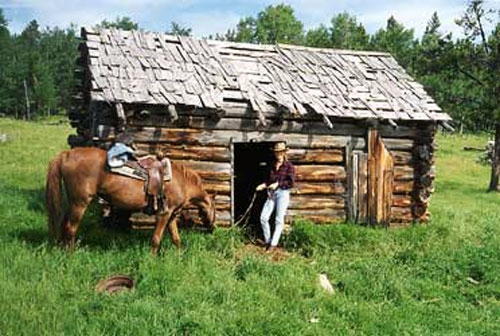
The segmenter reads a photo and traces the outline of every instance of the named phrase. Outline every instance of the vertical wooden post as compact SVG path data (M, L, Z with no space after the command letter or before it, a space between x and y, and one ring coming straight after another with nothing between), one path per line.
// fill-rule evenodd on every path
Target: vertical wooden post
M359 151L356 156L358 161L357 174L358 174L357 183L358 202L357 209L358 207L357 222L360 223L368 223L368 154Z
M229 138L230 160L230 178L231 176L230 184L231 182L230 189L230 225L232 226L234 225L236 221L235 216L235 182L234 155L235 157L234 151L234 147L233 138Z
M353 172L354 168L352 148L351 140L349 140L344 149L344 158L346 173L346 196L345 200L346 208L346 220L355 221L356 219L356 212L354 208L354 204L356 203L354 189L355 182L355 178Z
M368 196L368 224L376 224L377 202L376 188L378 180L377 173L377 163L376 142L378 135L378 130L369 128L368 133Z

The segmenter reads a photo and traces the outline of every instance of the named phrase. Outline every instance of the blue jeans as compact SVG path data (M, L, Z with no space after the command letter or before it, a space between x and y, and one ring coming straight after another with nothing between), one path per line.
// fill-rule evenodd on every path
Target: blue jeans
M290 200L290 189L277 189L273 194L269 196L264 205L262 210L260 219L264 237L266 244L270 244L272 246L277 246L283 229L284 220L285 214L289 204ZM276 210L275 221L275 229L272 238L270 232L269 220L273 210Z

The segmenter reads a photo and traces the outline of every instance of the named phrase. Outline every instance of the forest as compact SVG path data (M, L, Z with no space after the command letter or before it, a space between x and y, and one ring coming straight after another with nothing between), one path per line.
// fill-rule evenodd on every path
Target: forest
M267 6L255 16L242 17L237 26L222 33L206 36L202 38L265 44L283 43L325 48L383 51L391 53L410 75L423 84L426 90L436 101L441 108L453 117L455 126L462 132L493 131L495 127L495 120L500 120L500 13L488 7L488 1L472 0L465 5L461 16L456 18L456 24L462 28L464 34L459 37L442 31L438 12L430 17L423 35L417 38L414 29L406 27L393 16L388 17L386 26L369 35L362 22L348 12L333 14L330 23L306 30L291 6L284 4ZM30 21L20 33L12 33L9 29L8 19L0 7L0 115L9 116L21 119L36 119L42 116L71 112L73 90L78 83L73 78L78 50L79 27L73 24L67 28L53 27L41 28L36 19ZM130 17L118 17L113 21L104 20L94 28L144 29ZM192 35L192 29L173 22L166 33L182 35ZM486 26L495 28L489 32Z

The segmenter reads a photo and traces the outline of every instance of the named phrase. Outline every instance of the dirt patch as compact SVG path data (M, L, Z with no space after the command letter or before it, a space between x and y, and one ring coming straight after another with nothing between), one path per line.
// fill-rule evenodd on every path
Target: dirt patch
M240 259L247 254L254 254L263 255L267 257L271 260L275 262L280 262L289 258L293 255L292 253L287 251L281 247L277 247L271 251L266 251L265 245L261 244L256 244L249 242L244 245L237 254L237 258Z

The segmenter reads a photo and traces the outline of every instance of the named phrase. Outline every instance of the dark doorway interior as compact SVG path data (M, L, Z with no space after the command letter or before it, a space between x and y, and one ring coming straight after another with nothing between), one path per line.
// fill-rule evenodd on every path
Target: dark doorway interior
M274 157L272 150L274 142L258 142L254 143L238 143L234 144L234 217L235 222L239 220L245 212L250 204L255 191L256 186L265 181L269 167L268 166ZM266 191L260 191L249 215L248 221L249 227L255 233L260 232L260 213L267 196Z

